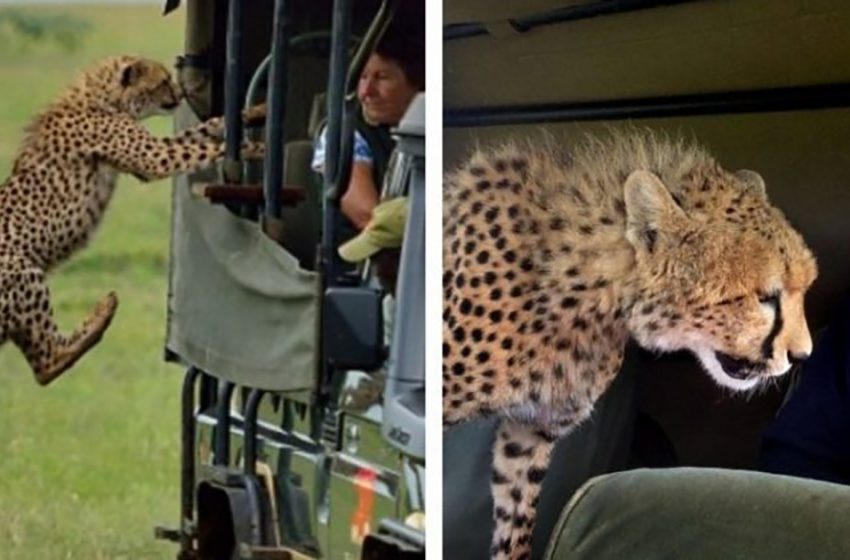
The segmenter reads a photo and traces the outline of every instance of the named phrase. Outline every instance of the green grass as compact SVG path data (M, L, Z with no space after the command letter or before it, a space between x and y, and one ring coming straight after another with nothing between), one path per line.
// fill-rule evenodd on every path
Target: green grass
M102 295L114 289L121 299L117 316L102 342L68 373L47 389L38 387L17 349L9 343L0 348L0 532L0 556L4 559L136 559L173 557L177 547L153 540L152 525L162 522L174 525L178 517L179 369L161 361L165 326L170 182L143 185L130 178L122 178L116 196L93 243L50 277L50 283L58 321L65 330L75 326ZM24 125L83 67L104 56L125 53L141 54L171 64L182 45L183 11L162 19L157 4L127 7L91 6L27 8L28 13L70 14L88 22L91 28L76 51L67 52L55 44L6 43L0 60L0 181L7 175ZM172 124L166 118L151 125L156 134L166 134Z

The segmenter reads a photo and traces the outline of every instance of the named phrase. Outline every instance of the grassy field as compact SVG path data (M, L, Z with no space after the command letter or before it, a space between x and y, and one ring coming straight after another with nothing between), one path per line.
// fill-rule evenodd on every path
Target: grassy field
M9 343L0 349L0 533L0 558L5 560L104 559L173 558L176 547L153 540L152 525L162 522L174 525L178 516L178 414L180 371L162 361L165 318L170 182L143 185L125 176L94 243L52 276L51 287L59 323L65 328L72 328L107 291L116 290L121 300L117 316L103 341L65 376L47 389L38 387L17 349ZM55 45L15 43L0 49L0 179L5 178L24 124L70 80L75 71L108 54L137 53L171 63L182 45L183 11L161 18L159 5L26 8L34 13L69 13L90 23L90 29L77 51L69 52ZM156 133L165 133L171 128L168 119L151 124Z

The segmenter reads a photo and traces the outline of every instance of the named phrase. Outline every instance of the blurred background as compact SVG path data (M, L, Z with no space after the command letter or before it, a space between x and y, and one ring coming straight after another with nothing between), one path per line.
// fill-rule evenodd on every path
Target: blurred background
M166 558L175 555L174 545L153 540L153 524L177 522L179 511L179 387L182 376L162 360L164 335L171 181L145 184L123 175L112 203L92 244L51 275L50 283L57 320L64 330L74 327L104 294L115 289L121 301L115 320L101 343L47 390L38 386L18 349L9 343L0 348L0 532L0 559L129 559ZM149 56L171 66L182 47L183 9L162 18L162 2L12 2L0 0L0 182L6 179L26 123L69 84L76 72L102 57L123 53ZM172 129L169 117L147 121L154 134L165 135Z

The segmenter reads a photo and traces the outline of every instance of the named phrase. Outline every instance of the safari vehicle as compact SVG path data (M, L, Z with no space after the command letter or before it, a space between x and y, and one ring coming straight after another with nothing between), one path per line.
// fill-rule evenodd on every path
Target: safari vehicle
M638 126L698 140L728 169L751 168L765 176L769 198L802 234L818 259L819 277L805 299L809 326L814 338L850 290L849 228L850 194L850 5L836 0L639 1L553 0L488 2L457 0L444 4L444 165L447 170L459 165L472 149L512 137L541 138L541 130L567 145L587 132L604 135L611 127ZM541 494L532 558L608 559L685 558L850 558L846 533L849 491L841 486L743 471L756 468L761 436L793 389L797 370L752 395L736 395L716 386L690 354L656 356L630 347L623 369L588 423L557 445ZM444 432L444 505L444 558L487 559L491 524L489 481L493 423L479 421ZM713 495L718 509L739 498L747 503L747 515L689 517L682 508L701 492ZM705 473L710 483L695 482L694 473ZM713 528L718 530L716 539L699 539ZM713 468L694 471L667 467Z
M424 18L424 3L384 1L242 1L170 0L164 10L186 9L185 53L178 60L178 78L187 96L175 118L180 130L213 115L225 115L227 156L221 168L177 180L174 189L166 357L187 367L182 391L181 486L178 528L157 527L156 536L178 542L180 559L421 558L424 554L424 349L421 320L424 303L424 98L417 98L396 131L398 142L383 195L406 194L410 204L396 295L395 326L389 352L383 338L382 291L338 260L339 200L348 184L356 83L365 60L389 25L417 32ZM323 180L311 170L312 136L327 122L328 156ZM239 160L241 138L256 138L266 142L266 157L260 166ZM241 110L263 101L268 105L264 130L243 129Z

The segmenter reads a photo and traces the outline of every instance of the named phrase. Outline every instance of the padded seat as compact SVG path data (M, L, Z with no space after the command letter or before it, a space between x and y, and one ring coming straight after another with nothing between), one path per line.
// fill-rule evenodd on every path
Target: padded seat
M847 521L850 516L850 487L791 477L744 471L692 468L628 471L594 478L581 487L564 510L555 526L545 560L718 560L833 560L850 559L850 542L847 538Z

